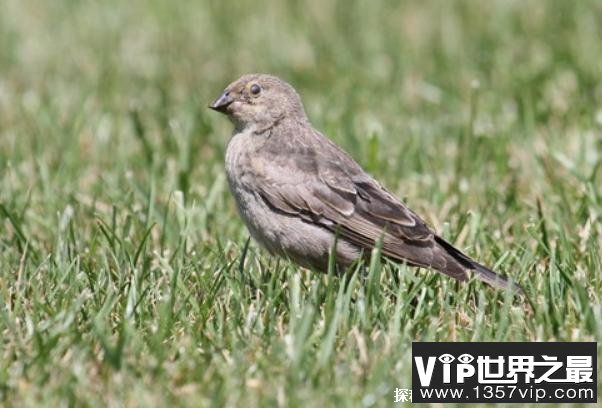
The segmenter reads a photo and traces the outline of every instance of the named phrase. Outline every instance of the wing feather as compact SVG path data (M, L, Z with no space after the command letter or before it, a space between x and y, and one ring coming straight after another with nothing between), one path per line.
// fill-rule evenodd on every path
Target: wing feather
M257 180L255 186L261 196L271 207L289 215L297 216L339 233L347 240L364 249L370 249L382 238L385 255L423 266L431 266L434 246L434 234L422 220L402 203L362 170L351 158L335 146L327 142L314 149L305 146L287 154L289 160L283 161L276 177L265 175ZM276 169L280 162L276 161L269 163L263 163L258 167Z

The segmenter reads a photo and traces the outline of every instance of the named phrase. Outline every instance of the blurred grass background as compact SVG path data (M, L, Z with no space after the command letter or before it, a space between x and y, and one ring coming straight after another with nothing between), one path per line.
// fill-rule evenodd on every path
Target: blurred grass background
M410 388L410 346L412 340L552 341L597 340L602 332L601 227L602 190L602 4L598 1L305 1L62 1L3 0L0 7L0 401L9 406L152 406L391 405L395 387ZM312 122L427 219L430 224L470 254L522 282L535 304L534 313L477 282L461 286L435 273L387 264L372 264L368 277L350 275L351 283L313 274L267 256L253 244L245 246L248 234L236 214L223 175L223 155L232 125L205 107L231 81L248 72L273 73L293 84L301 94Z

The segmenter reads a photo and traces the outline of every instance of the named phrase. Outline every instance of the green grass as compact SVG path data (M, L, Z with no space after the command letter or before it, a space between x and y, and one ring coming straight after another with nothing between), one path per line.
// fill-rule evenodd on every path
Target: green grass
M602 336L602 86L602 5L597 1L475 1L365 2L167 1L4 1L0 5L0 405L167 406L305 406L312 405L391 406L394 387L410 387L410 341L593 341ZM313 124L351 153L369 171L403 199L441 233L471 255L520 281L534 303L534 312L479 283L461 285L435 273L373 261L366 276L351 273L345 278L322 277L266 255L252 241L236 213L224 179L223 156L232 125L205 106L232 80L247 72L271 72L289 81L300 91Z

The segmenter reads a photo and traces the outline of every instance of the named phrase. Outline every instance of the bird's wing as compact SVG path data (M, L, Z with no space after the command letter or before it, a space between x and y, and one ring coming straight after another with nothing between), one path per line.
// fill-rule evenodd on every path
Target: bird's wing
M437 259L438 248L434 239L435 235L424 222L403 203L387 191L364 171L353 159L323 136L314 134L312 142L279 146L280 156L261 163L260 156L253 159L261 168L270 170L255 180L257 191L272 208L286 214L299 217L329 229L355 245L368 250L374 247L377 242L382 239L382 250L385 255L397 259L404 260L416 265L440 269L444 265L434 265L442 261ZM462 280L466 278L464 271L458 270L447 274Z

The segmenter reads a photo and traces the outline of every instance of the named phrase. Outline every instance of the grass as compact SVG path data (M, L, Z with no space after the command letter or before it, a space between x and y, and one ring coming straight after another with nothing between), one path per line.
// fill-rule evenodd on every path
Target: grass
M602 171L602 7L598 1L441 1L403 2L308 1L172 2L166 0L117 2L5 0L0 7L0 404L11 406L265 406L391 406L395 387L410 387L410 341L593 341L602 335ZM313 124L351 153L365 168L406 201L438 231L474 257L520 281L533 300L534 312L475 281L462 286L441 275L374 261L365 277L354 272L343 278L317 275L266 255L252 241L237 215L224 178L223 159L231 124L205 107L229 82L245 72L269 72L285 78L300 91Z

